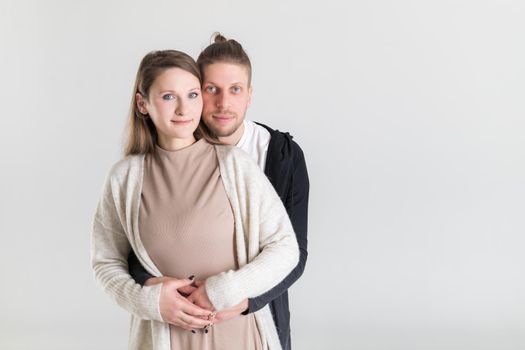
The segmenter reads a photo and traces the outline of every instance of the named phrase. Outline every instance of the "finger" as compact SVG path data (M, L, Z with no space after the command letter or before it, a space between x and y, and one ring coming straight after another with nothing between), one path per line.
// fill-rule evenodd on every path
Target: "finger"
M201 308L208 310L214 310L214 308L210 301L208 299L206 295L204 295L204 291L199 292L199 290L188 297L188 301L200 307Z
M208 315L213 311L211 310L205 309L193 304L185 299L185 303L181 306L181 310L185 313L189 315L196 316L194 317L205 316L207 319Z
M203 328L197 323L193 322L192 316L186 314L181 311L180 311L178 312L177 312L169 319L166 322L173 325L190 331L196 328ZM206 321L204 322L208 322L210 321Z
M203 280L195 280L194 283L197 287L199 287L205 283L205 281Z
M193 304L203 309L213 311L214 309L213 305L208 303L204 303L199 301L197 301Z
M200 304L204 304L201 301L203 298L198 288L197 290L190 294L187 298L188 302L198 305L201 307L204 307ZM204 308L206 308L205 306Z
M171 324L178 327L182 328L186 330L192 330L191 326L182 321L182 320L179 319L169 323Z
M177 289L187 286L191 285L193 282L193 280L189 279L178 279L180 280L176 280L173 282L173 286Z
M180 321L184 323L186 327L188 327L191 329L202 328L210 324L210 320L206 320L183 313L181 313L179 319L180 317Z
M177 289L178 291L187 295L189 295L193 293L197 288L194 287L190 285L191 286L184 286Z

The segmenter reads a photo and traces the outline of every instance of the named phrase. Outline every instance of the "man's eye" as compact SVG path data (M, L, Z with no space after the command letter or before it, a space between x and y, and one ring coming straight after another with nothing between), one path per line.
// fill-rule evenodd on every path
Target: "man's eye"
M168 101L175 99L175 96L172 94L166 94L162 96L162 99Z
M206 88L207 92L214 94L215 93L216 93L217 90L216 87L212 86L209 86Z
M241 88L239 86L235 86L231 88L232 92L236 93L240 93L241 92Z
M199 95L199 94L195 92L191 92L189 95L189 96L190 99L194 99L198 97Z

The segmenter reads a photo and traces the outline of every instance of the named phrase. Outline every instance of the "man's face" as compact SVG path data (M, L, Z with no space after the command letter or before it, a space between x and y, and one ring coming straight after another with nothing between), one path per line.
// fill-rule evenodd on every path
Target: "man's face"
M210 129L214 133L220 137L226 137L231 135L242 125L248 106L250 105L252 89L249 85L247 68L239 64L220 62L211 64L205 67L202 73L204 78L202 86L203 108L202 117L204 122Z

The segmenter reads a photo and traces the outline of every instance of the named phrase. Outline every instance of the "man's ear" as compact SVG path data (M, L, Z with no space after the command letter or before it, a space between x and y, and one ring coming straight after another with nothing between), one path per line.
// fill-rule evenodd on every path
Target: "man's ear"
M141 93L136 93L136 101L137 107L140 113L146 115L148 114L148 111L146 107L146 102L144 98Z
M248 99L247 106L249 107L251 105L252 99L252 93L253 89L251 85L250 86L248 90Z

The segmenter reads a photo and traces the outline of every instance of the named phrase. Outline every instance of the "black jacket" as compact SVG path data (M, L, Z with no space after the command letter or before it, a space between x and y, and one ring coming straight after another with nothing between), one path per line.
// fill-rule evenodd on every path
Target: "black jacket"
M290 134L274 130L265 125L258 123L270 132L271 138L269 143L265 168L265 173L283 202L290 218L298 241L300 252L299 263L286 278L270 290L260 296L249 299L249 307L243 314L255 312L269 304L283 350L291 350L290 325L290 316L287 290L303 273L307 258L307 229L309 186L309 181L303 151L292 139ZM142 286L148 278L152 277L141 265L132 250L128 258L130 274Z

